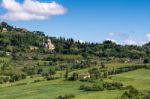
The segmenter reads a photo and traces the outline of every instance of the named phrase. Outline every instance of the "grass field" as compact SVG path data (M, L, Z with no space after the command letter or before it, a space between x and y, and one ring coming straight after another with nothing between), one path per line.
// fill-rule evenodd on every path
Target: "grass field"
M0 88L0 99L55 99L58 95L73 94L76 96L75 99L115 99L120 96L123 91L116 90L99 92L84 92L79 90L79 86L84 83L79 81L71 82L67 81L63 81L63 79L59 79L50 81L44 81L36 83L30 83L34 80L30 78L19 82L16 83L25 83L24 82L29 83L26 85L15 86L16 82L11 86L5 86L3 84L3 89L1 84ZM126 85L132 85L141 90L150 90L150 70L142 69L140 70L138 70L125 73L113 76L111 80L113 81L117 81L121 82Z
M0 99L55 99L56 96L60 95L71 94L75 94L76 96L76 98L74 99L97 99L97 97L102 97L99 99L109 99L113 97L114 98L118 97L121 92L119 91L113 91L95 92L83 92L79 90L79 86L83 83L78 81L74 82L65 82L61 80L56 80L54 81L50 81L48 82L46 81L33 84L18 86L14 86L5 88L1 88L0 91Z
M112 75L112 80L115 81L119 81L125 84L126 85L132 85L139 89L144 90L150 90L150 69L141 69L139 70L134 71L123 73L124 74L120 74L113 76Z

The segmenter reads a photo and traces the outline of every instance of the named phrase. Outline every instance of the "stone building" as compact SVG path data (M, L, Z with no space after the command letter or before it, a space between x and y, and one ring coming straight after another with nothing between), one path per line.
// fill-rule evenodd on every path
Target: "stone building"
M79 75L79 79L82 80L89 79L90 78L90 74L87 72L85 72Z
M8 32L7 28L2 28L2 32Z
M52 44L51 40L47 37L43 39L43 44L44 48L46 48L50 50L54 50L55 48L54 44Z

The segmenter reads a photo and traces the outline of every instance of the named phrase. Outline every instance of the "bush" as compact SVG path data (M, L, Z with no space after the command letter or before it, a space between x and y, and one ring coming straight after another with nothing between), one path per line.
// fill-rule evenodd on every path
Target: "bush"
M134 88L132 85L128 85L130 86L125 86L124 89L127 90Z
M0 77L0 84L1 84L5 83L9 81L9 77Z
M3 77L0 77L0 84L3 84L4 82L4 81Z
M26 78L26 75L24 74L13 74L11 77L10 82L13 82L21 80Z
M123 89L123 84L121 83L115 82L109 83L111 82L104 82L101 84L94 84L84 85L84 84L80 86L80 90L89 91L103 91L104 89L109 90L114 90L119 89L119 90Z
M97 68L93 68L88 71L90 74L91 79L92 78L99 79L100 77L100 72Z
M57 98L55 99L68 99L75 98L75 95L71 94L68 95L55 97Z
M83 82L96 83L98 81L94 79L96 78L84 78L86 79L80 78L79 80ZM100 79L100 81L103 81L103 79Z
M104 84L103 82L103 87L108 90L111 90L120 89L118 90L123 89L123 84L118 82L114 82L110 83L111 82L105 82Z
M150 65L146 65L145 68L146 69L150 69Z
M145 58L143 62L145 64L149 63L150 62L149 58Z
M46 76L45 79L48 80L54 80L60 78L58 77Z
M82 85L80 86L80 90L89 91L103 91L104 89L102 85L92 84L94 85Z
M33 83L37 83L42 81L44 80L37 79L32 82Z
M146 93L148 94L145 94L143 99L150 99L150 93Z
M129 89L129 90L124 92L121 97L121 99L142 99L140 98L142 95L137 89L133 88Z
M42 73L43 78L44 77L50 75L47 73Z

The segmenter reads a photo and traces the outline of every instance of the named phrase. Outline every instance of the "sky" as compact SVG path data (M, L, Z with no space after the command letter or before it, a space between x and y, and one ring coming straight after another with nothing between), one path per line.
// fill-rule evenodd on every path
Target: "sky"
M141 45L145 43L150 41L150 0L0 0L0 21L5 21L14 26L27 28L29 30L33 31L37 30L45 32L45 34L49 36L60 37L73 38L76 40L91 42L101 42L105 40L111 40L117 43L122 44L137 45Z

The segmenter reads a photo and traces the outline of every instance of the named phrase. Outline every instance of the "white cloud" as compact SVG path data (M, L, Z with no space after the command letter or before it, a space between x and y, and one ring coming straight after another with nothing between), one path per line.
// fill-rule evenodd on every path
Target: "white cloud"
M128 45L139 45L140 46L148 42L150 42L150 33L146 34L144 38L143 40L143 38L139 39L138 39L134 36L133 35L131 36L130 34L117 32L112 32L108 33L108 35L109 37L107 38L110 38L105 40L110 40L117 43L116 39L117 40L121 43L119 44ZM133 33L135 33L134 31Z
M140 41L136 39L132 36L127 33L113 32L112 32L107 35L109 35L109 39L107 39L115 42L118 43L116 40L116 39L120 41L120 44L127 45L141 45L145 42L141 41ZM149 35L149 41L150 39L150 33ZM147 37L148 37L148 36L147 35Z
M147 41L150 41L150 34L146 34L145 38L146 38Z
M110 32L108 35L111 37L120 37L123 38L128 37L130 36L126 33L114 32Z
M44 20L50 18L52 16L58 15L62 15L66 13L67 12L66 8L65 8L61 5L55 2L47 3L40 2L37 0L24 0L24 2L22 4L18 2L15 0L2 0L2 4L1 4L3 8L7 10L7 13L3 14L5 15L0 16L0 17L4 19L16 21L19 20Z
M3 19L14 20L12 21L23 20L24 21L29 20L43 20L48 18L49 17L37 15L33 14L29 13L31 14L24 12L10 12L2 16Z
M108 36L117 36L121 33L117 33L112 32L108 34L110 35Z
M125 45L138 45L138 43L136 42L137 41L132 38L127 38L124 42Z
M64 7L60 5L55 2L49 3L41 3L38 1L29 0L25 0L24 5L23 3L23 8L27 11L35 14L50 15L59 15L64 14L64 13L66 9L64 9Z
M13 12L18 12L23 11L22 5L14 0L2 0L2 2L1 6L7 10Z

